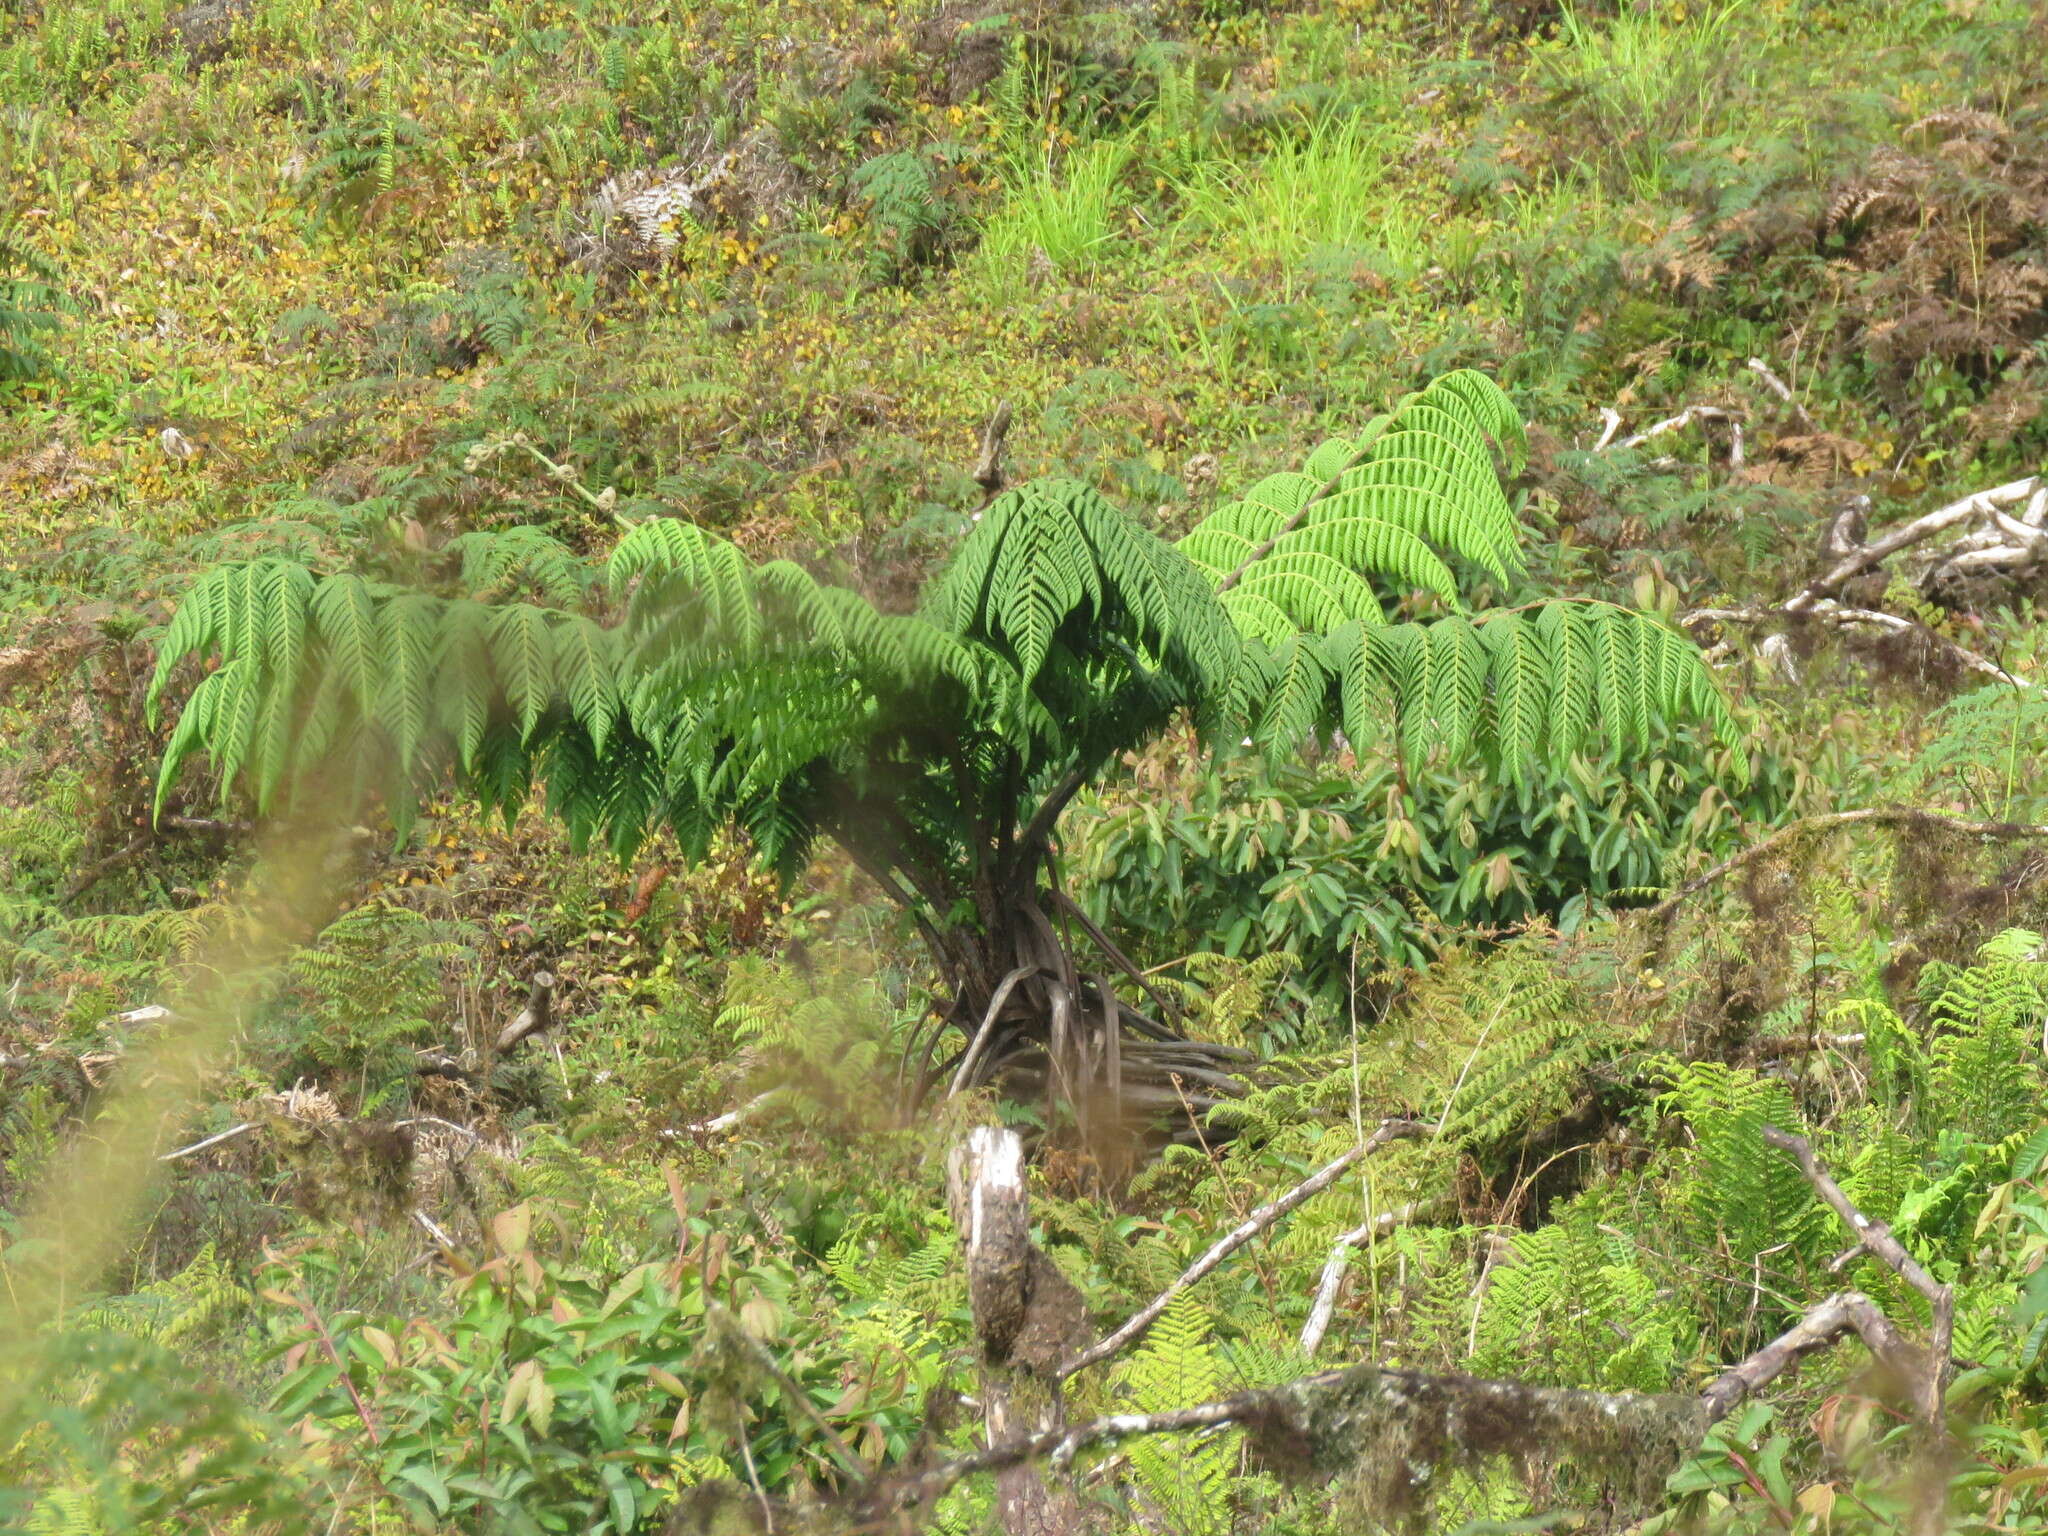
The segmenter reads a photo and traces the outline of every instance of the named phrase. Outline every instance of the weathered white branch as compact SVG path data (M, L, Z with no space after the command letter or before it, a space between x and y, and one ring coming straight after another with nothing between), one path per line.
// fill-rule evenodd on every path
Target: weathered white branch
M1916 1381L1920 1418L1930 1425L1940 1420L1946 1381L1951 1366L1955 1303L1952 1287L1937 1282L1898 1241L1886 1224L1874 1220L1860 1211L1822 1165L1807 1139L1767 1126L1760 1133L1767 1144L1791 1155L1812 1187L1849 1228L1861 1246L1929 1300L1932 1323L1929 1344L1924 1353L1906 1347L1891 1363L1915 1366L1906 1379Z
M679 1129L666 1127L658 1133L664 1138L672 1140L684 1135L712 1135L732 1129L780 1096L782 1089L769 1089L757 1095L751 1100L713 1117L686 1125Z
M1769 390L1776 395L1792 409L1802 430L1810 434L1818 432L1819 428L1805 408L1782 378L1774 371L1764 359L1753 357L1747 361L1747 368L1756 374Z
M244 1134L256 1128L260 1122L243 1122L222 1132L217 1133L185 1147L159 1156L158 1161L165 1162L179 1160Z
M1622 440L1618 445L1623 451L1632 450L1658 437L1680 429L1697 421L1714 421L1739 422L1739 414L1721 407L1708 405L1693 405L1675 415L1659 421L1642 431ZM1596 452L1607 445L1609 434L1604 436Z
M1422 1135L1428 1128L1415 1121L1391 1119L1384 1121L1372 1135L1281 1196L1252 1212L1245 1220L1206 1250L1181 1276L1116 1330L1061 1364L1058 1375L1062 1380L1118 1351L1146 1332L1179 1294L1217 1268L1232 1253L1334 1182L1365 1156L1394 1140Z
M1983 655L1941 635L1917 621L1877 610L1846 606L1832 598L1819 598L1795 608L1793 601L1777 607L1703 608L1687 611L1679 622L1689 629L1696 624L1712 623L1754 625L1780 620L1798 620L1825 624L1838 628L1867 628L1898 635L1912 634L1925 637L1959 666L2010 686L2028 687L2033 685ZM1775 648L1771 659L1797 681L1797 669L1787 665L1788 656Z
M1787 611L1802 611L1839 590L1842 585L1892 555L1939 532L1978 517L1988 517L1997 509L2029 501L2042 487L2041 477L2033 476L1975 493L1892 529L1853 552L1783 605Z
M1329 1327L1347 1269L1347 1258L1352 1249L1413 1220L1422 1208L1420 1202L1410 1202L1382 1213L1336 1238L1321 1274L1316 1297L1300 1337L1300 1347L1305 1358L1313 1359Z

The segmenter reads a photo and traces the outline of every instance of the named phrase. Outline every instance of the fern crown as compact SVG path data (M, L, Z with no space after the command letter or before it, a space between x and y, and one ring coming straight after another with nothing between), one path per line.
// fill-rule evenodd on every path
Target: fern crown
M264 811L304 772L344 773L385 794L401 819L427 777L452 769L485 804L512 814L543 775L550 804L580 838L602 833L624 852L661 821L699 850L721 824L738 824L770 862L793 871L819 833L860 841L864 828L944 867L1021 815L1021 799L1098 769L1187 709L1212 738L1242 732L1276 755L1335 727L1359 744L1392 732L1404 751L1484 752L1515 775L1539 752L1565 757L1600 728L1640 744L1658 721L1687 715L1725 723L1725 709L1690 643L1652 616L1604 603L1556 601L1470 613L1461 598L1471 580L1510 581L1522 565L1519 530L1500 480L1523 453L1522 427L1504 394L1485 376L1461 370L1217 509L1177 544L1156 537L1081 482L1035 480L990 505L913 615L891 614L783 559L756 563L725 539L677 518L632 527L600 573L537 529L465 534L448 548L454 592L428 593L272 558L215 567L194 583L162 638L151 708L188 658L218 658L187 699L161 766L159 807L188 759L202 751ZM1446 611L1434 619L1397 617L1414 593Z

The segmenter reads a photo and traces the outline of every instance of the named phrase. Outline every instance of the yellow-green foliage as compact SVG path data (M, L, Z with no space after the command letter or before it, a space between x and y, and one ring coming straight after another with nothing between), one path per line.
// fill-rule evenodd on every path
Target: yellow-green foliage
M1103 1329L1153 1297L1221 1232L1398 1113L1424 1123L1234 1255L1123 1357L1071 1384L1070 1409L1166 1409L1304 1371L1298 1334L1339 1235L1391 1218L1347 1255L1321 1366L1361 1360L1682 1393L1836 1287L1861 1288L1916 1334L1925 1303L1850 1240L1760 1128L1808 1133L1854 1199L1958 1290L1957 1523L2031 1531L2048 1327L2037 864L2017 841L1886 864L1846 838L1747 866L1687 900L1669 946L1601 908L1674 886L1787 813L1910 800L2039 820L2037 697L2001 684L1934 715L1915 689L1800 641L1797 686L1734 625L1704 628L1751 746L1793 786L1750 804L1716 783L1681 810L1731 842L1617 841L1669 783L1604 749L1677 706L1719 717L1677 611L1781 601L1842 498L1866 493L1878 527L2042 466L2040 14L2030 0L1747 0L1741 4L887 7L842 0L702 0L658 14L615 0L0 4L0 1142L0 1292L39 1272L15 1234L38 1175L135 1049L108 1015L168 996L218 923L244 817L277 809L304 764L316 808L375 822L452 759L499 810L541 793L569 830L639 850L629 871L530 824L493 842L461 806L423 818L485 857L465 885L372 843L335 880L346 914L283 965L202 1111L225 1128L249 1096L317 1077L351 1120L446 1116L489 1143L416 1199L451 1251L401 1207L316 1226L277 1208L273 1137L253 1132L167 1165L152 1232L44 1352L0 1354L0 1524L29 1531L345 1533L529 1518L545 1529L659 1528L682 1485L729 1479L734 1509L854 1481L836 1449L703 1303L726 1307L875 1472L974 1449L980 1361L938 1172L952 1129L895 1126L897 1053L929 1019L930 968L860 874L808 855L894 705L974 719L967 771L999 787L998 739L1113 752L1199 692L1228 741L1287 751L1318 730L1332 776L1376 760L1394 788L1370 882L1297 838L1300 868L1232 908L1235 959L1196 958L1173 980L1195 1032L1272 1051L1250 1096L1112 1192L1050 1147L1031 1191L1039 1236ZM1849 1348L1815 1356L1722 1431L1669 1489L1670 1524L1812 1536L1915 1529L1913 1445ZM1357 1510L1254 1478L1229 1435L1130 1442L1078 1470L1106 1531L1349 1533ZM1421 1529L1627 1522L1612 1488L1494 1465L1434 1468ZM2024 588L1924 597L1897 572L1880 602L2031 677L2043 648ZM1298 1008L1274 935L1393 921L1418 901L1439 910L1388 976L1341 938L1322 957L1359 1018ZM489 1007L545 965L569 1008L546 1048L491 1063ZM809 957L726 968L796 930L719 861L761 853L820 917ZM878 827L954 764L899 730L855 827ZM1543 845L1569 819L1619 875L1568 909ZM1005 400L1013 414L998 500L972 478L976 431ZM989 1479L970 1479L933 1516L948 1536L993 1528ZM959 798L913 805L915 835L953 851L972 830ZM168 741L140 708L154 659L184 708ZM1201 685L1166 703L1103 689L1137 668ZM719 644L637 667L698 620ZM1652 423L1706 402L1727 411L1622 447ZM677 848L714 858L662 888ZM166 745L162 823L142 815ZM1505 917L1467 898L1528 887ZM1284 811L1232 836L1291 837Z

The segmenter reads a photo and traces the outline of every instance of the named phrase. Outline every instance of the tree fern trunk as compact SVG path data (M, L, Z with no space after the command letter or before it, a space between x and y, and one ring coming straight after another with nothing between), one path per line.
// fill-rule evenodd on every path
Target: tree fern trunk
M951 1094L991 1085L1018 1100L1043 1099L1049 1135L1075 1140L1105 1168L1124 1167L1149 1145L1195 1133L1195 1122L1215 1104L1244 1091L1232 1074L1252 1061L1251 1052L1188 1038L1146 1009L1153 1006L1128 976L1123 988L1104 971L1083 971L1068 942L1041 903L1011 900L995 930L975 936L971 959L933 953L951 998L946 1014L951 1029L929 1043L913 1082L913 1100L920 1101L935 1089ZM951 1052L939 1048L949 1034Z

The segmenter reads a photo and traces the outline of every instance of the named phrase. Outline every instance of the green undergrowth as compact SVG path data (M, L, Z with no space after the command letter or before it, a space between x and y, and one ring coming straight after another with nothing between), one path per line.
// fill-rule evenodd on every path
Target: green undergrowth
M1525 575L1460 571L1476 604L1598 597L1657 613L1786 597L1845 497L1867 494L1875 527L2042 468L2048 449L2048 14L2021 0L1037 7L537 1L30 1L0 12L0 1284L0 1526L29 1532L662 1531L730 1484L735 1522L974 1448L980 1372L943 1160L968 1125L1002 1119L1049 1143L1030 1174L1036 1236L1103 1332L1169 1285L1215 1238L1396 1114L1424 1122L1177 1299L1142 1342L1071 1383L1067 1417L1167 1410L1353 1361L1620 1391L1689 1392L1846 1286L1920 1337L1926 1301L1865 1253L1761 1129L1803 1130L1842 1185L1956 1295L1953 1441L1930 1452L1854 1344L1809 1359L1640 1492L1586 1469L1446 1456L1402 1514L1360 1480L1301 1487L1234 1433L1135 1440L1070 1470L1077 1497L1112 1532L1568 1531L2025 1532L2046 1529L2043 868L2034 844L1913 826L1795 835L1667 909L1680 887L1796 817L1903 802L1980 821L2044 822L2038 695L1799 634L1793 671L1730 636L1731 740L1672 730L1644 763L1600 743L1509 783L1348 742L1303 762L1201 761L1174 736L1110 774L1064 821L1058 878L1197 1035L1251 1051L1250 1088L1164 1152L1117 1171L1063 1147L1043 1104L972 1095L902 1116L898 1063L925 1044L933 980L907 922L836 862L777 883L726 833L693 865L662 835L623 865L546 825L435 802L397 839L371 805L322 876L335 907L250 978L233 1046L159 1144L150 1207L118 1263L77 1290L36 1195L248 922L252 806L189 778L151 821L166 736L144 706L162 626L199 571L257 557L565 603L630 522L675 515L902 612L986 506L980 435L1005 403L1004 476L1076 475L1165 538L1454 367L1498 377L1531 431L1512 506L1533 537ZM2039 587L2015 582L1946 606L1871 592L2021 674L2039 670ZM1310 1360L1301 1333L1338 1237L1384 1214L1386 1231L1346 1250L1332 1324ZM998 1529L991 1485L970 1478L926 1514L948 1536ZM557 1027L512 1049L496 1043L544 970ZM1745 455L1714 422L1601 448L1702 403L1741 415Z

